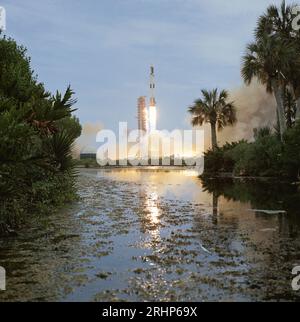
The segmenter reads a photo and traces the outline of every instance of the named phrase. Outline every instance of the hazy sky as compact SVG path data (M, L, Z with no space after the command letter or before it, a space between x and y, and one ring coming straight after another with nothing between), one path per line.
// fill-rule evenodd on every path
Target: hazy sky
M157 99L159 110L158 129L189 128L186 110L188 105L199 96L201 88L223 87L229 89L235 88L241 85L240 71L241 57L246 45L253 37L253 31L258 17L271 2L278 4L282 1L256 0L117 0L2 0L0 5L6 7L7 17L7 34L26 46L32 59L32 64L41 81L46 84L46 88L52 91L58 89L62 91L70 83L78 98L77 113L82 122L100 122L110 129L115 129L119 121L128 121L131 128L136 127L136 101L139 96L148 94L149 65L155 64L157 79Z

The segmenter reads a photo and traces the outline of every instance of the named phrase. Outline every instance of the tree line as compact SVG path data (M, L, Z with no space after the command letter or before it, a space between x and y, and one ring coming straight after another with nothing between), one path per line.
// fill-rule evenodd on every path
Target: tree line
M254 142L249 143L245 141L229 143L222 147L218 147L217 130L221 130L226 126L232 126L237 122L235 102L229 102L229 96L226 90L202 90L202 97L194 102L189 109L192 119L192 126L201 126L205 123L209 123L211 127L212 147L206 154L206 173L233 172L237 175L263 176L265 175L298 177L300 170L300 116L300 32L293 28L293 22L295 18L293 11L294 5L287 5L284 0L279 8L274 5L269 6L264 14L259 17L255 31L254 41L247 45L245 54L242 59L241 75L246 85L250 85L253 80L257 80L265 87L266 91L274 96L276 103L276 110L277 122L273 128L254 129Z

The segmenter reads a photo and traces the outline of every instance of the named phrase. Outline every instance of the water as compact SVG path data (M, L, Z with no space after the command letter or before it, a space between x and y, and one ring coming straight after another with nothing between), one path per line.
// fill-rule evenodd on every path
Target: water
M0 300L10 301L204 301L300 300L300 292L293 291L291 286L293 266L300 265L300 213L299 208L300 194L295 186L288 184L210 181L202 183L193 170L129 169L114 169L110 170L82 170L78 180L78 185L81 201L67 207L49 217L32 219L17 237L0 240L0 265L7 269L7 291L0 293ZM287 214L265 213L255 210L286 210Z

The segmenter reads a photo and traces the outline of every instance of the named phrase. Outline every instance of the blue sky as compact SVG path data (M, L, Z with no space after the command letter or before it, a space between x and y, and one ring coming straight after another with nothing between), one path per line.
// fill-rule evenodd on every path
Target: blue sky
M231 89L241 86L240 65L245 46L253 37L253 31L258 17L270 3L278 4L282 1L254 0L250 1L240 0L121 0L12 0L6 1L0 0L0 5L6 7L7 17L7 34L26 46L32 59L32 66L47 89L54 91L58 89L63 91L70 83L78 98L77 113L82 123L92 123L101 122L106 128L116 129L119 121L128 121L131 128L136 128L136 101L139 95L148 95L149 64L155 64L157 78L157 99L159 110L158 129L189 128L186 109L200 94L200 89L217 87Z

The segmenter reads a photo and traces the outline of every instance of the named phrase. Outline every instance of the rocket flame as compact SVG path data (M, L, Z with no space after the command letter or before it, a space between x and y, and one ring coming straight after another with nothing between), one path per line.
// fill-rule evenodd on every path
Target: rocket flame
M156 106L150 106L149 109L149 127L150 133L156 131L157 117L157 113Z

